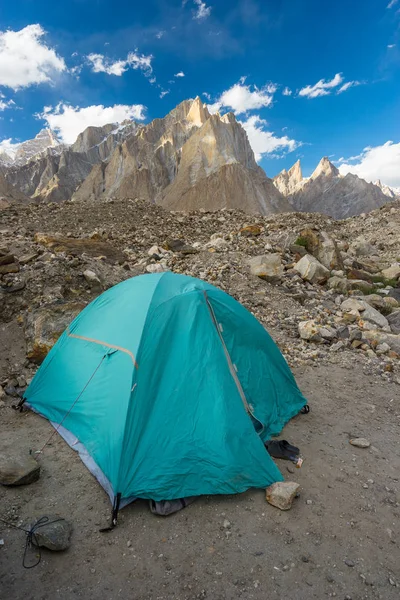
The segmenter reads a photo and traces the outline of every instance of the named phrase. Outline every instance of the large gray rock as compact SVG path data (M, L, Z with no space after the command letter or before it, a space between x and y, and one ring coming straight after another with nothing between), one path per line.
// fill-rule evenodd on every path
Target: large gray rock
M387 316L387 320L389 324L392 333L395 334L400 334L400 310L396 310Z
M299 272L299 273L303 279L312 283L317 283L321 284L326 282L329 276L329 270L317 260L313 255L308 254L303 257L294 265L294 269Z
M324 231L318 231L314 229L305 229L300 232L298 240L300 240L307 250L308 253L312 255L329 270L339 270L343 269L343 261L339 250L335 241Z
M393 264L389 267L385 269L381 272L383 276L387 279L399 279L400 277L400 264L398 263L394 263L396 264Z
M72 532L72 524L62 517L55 515L43 515L43 516L31 519L25 524L25 529L30 529L36 525L37 525L34 531L34 535L32 538L33 543L39 547L44 547L53 551L62 551L67 549L70 545L70 540Z
M251 274L270 282L274 282L279 281L284 272L284 269L282 264L281 255L272 253L264 255L257 256L249 260Z
M26 485L34 482L38 480L40 475L40 466L36 460L29 454L13 452L12 454L0 454L0 484L10 486Z
M375 341L379 344L385 343L389 345L390 349L400 355L400 335L396 335L377 330L363 330L362 335L363 339L370 341Z
M389 329L389 324L387 318L382 315L381 313L371 306L366 302L361 300L360 302L364 307L362 314L363 319L368 321L374 323L380 327Z
M266 488L266 498L269 504L273 505L281 510L288 510L291 508L293 500L298 494L301 486L297 483L288 481L283 482L277 482Z

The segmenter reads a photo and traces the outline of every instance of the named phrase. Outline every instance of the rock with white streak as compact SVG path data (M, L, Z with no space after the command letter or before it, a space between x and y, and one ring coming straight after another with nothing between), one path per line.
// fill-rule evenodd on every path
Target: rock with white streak
M308 254L303 257L294 265L294 269L299 272L300 276L305 280L314 283L322 284L326 282L329 276L330 272L327 268L318 261L314 256Z

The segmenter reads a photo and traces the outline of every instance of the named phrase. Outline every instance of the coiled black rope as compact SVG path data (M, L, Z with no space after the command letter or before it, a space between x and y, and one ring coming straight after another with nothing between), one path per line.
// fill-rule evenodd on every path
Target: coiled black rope
M26 529L20 526L15 525L12 523L0 517L0 521L6 524L6 525L22 531L26 533L26 539L23 557L22 562L22 566L27 569L34 568L40 563L41 559L41 549L38 542L36 535L36 531L41 527L52 524L56 522L63 521L63 518L56 519L50 522L48 516L42 516L30 529ZM37 549L37 553L36 551L37 558L36 562L32 564L28 564L26 563L28 552L34 545Z

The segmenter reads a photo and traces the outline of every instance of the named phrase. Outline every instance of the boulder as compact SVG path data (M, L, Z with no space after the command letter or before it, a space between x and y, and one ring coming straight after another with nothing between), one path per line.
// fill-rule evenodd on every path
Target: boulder
M0 484L10 486L26 485L34 482L38 480L40 475L40 466L36 460L29 453L19 454L13 451L12 455L0 453Z
M360 239L354 242L350 246L349 251L356 256L368 256L376 254L375 248L362 237Z
M262 231L262 227L258 225L250 225L243 227L240 231L240 235L246 237L253 237L258 236L260 235Z
M319 335L324 339L331 341L337 338L338 337L337 333L335 329L329 326L327 326L319 328Z
M297 483L288 481L282 482L277 482L266 488L266 499L268 503L282 510L288 510L291 508L293 500L298 494L301 486Z
M177 239L169 238L162 244L162 248L169 251L175 252L179 252L183 254L192 254L197 253L196 249L189 245L182 239Z
M370 342L375 342L376 344L380 344L387 343L392 351L393 351L400 355L400 335L396 335L377 330L362 330L362 338Z
M340 307L342 311L348 312L353 311L355 310L360 312L365 310L365 308L364 303L354 298L348 298L342 302Z
M347 290L353 290L361 292L364 294L368 294L372 292L375 288L374 284L369 283L368 281L362 280L347 280Z
M387 316L387 320L389 324L392 333L395 334L400 334L400 310L396 310Z
M303 279L312 283L317 283L322 284L326 282L329 276L329 270L317 260L314 256L308 254L303 257L294 265L294 269L300 274Z
M70 540L72 532L72 524L62 517L55 515L44 515L39 517L28 520L24 527L26 529L31 529L37 525L34 530L34 534L32 537L33 544L39 547L44 547L53 551L62 551L67 549L70 545Z
M347 293L348 289L348 280L342 277L336 276L334 276L329 278L328 282L328 286L329 288L337 291L343 293Z
M8 264L1 265L0 268L0 275L15 273L19 272L20 268L18 264L16 263L6 263Z
M348 279L357 280L361 280L366 281L370 283L373 283L373 275L367 272L360 269L356 269L352 268L347 271L347 277Z
M325 231L320 231L312 229L305 229L300 232L299 238L309 254L313 255L323 266L330 270L343 268L343 263L341 255L336 243Z
M400 278L400 264L398 263L394 263L389 267L381 271L382 276L386 278L387 279L394 279L396 280Z
M364 308L362 315L362 319L369 321L377 325L382 328L389 328L389 324L387 319L381 313L371 306L365 301L360 301Z
M251 274L260 277L260 278L270 282L275 282L279 281L283 274L284 270L280 254L270 253L272 254L261 255L250 259L249 262Z
M303 321L298 324L298 329L301 339L309 341L319 342L323 340L319 330L318 326L314 320L309 320L307 321Z
M27 343L27 357L34 362L40 364L57 340L67 327L85 306L83 302L71 302L67 303L59 302L32 311L27 313L25 324L25 332Z
M7 255L0 256L0 266L11 264L16 262L14 255L10 254L5 254Z
M52 236L42 233L37 233L34 238L36 242L48 248L54 253L65 252L67 255L78 256L85 254L92 257L104 257L110 263L116 263L123 264L127 258L125 254L111 245L107 242L89 238L77 238L57 236Z

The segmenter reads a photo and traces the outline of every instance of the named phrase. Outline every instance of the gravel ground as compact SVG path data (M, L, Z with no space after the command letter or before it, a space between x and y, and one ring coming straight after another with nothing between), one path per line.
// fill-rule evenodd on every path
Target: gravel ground
M217 600L281 598L305 599L333 597L356 600L381 598L387 600L398 599L400 586L399 535L400 498L399 401L396 386L358 370L331 365L294 370L300 386L309 399L312 409L308 416L300 415L287 425L282 436L300 447L305 460L301 469L291 469L291 463L277 461L285 477L301 484L301 494L288 512L282 512L266 503L264 490L251 490L238 496L204 497L177 514L165 518L153 516L145 502L134 503L121 511L118 527L110 533L99 533L99 528L108 523L110 510L108 498L77 456L59 436L55 436L41 457L42 473L38 482L25 487L0 489L1 516L19 523L33 515L58 514L71 520L74 528L70 550L59 554L43 550L41 563L31 571L22 568L25 534L0 524L0 536L5 542L0 548L0 588L2 597L29 600L83 598L153 600L188 600L203 598ZM3 450L38 449L53 430L46 420L30 412L20 414L10 408L10 398L0 412ZM348 444L351 436L364 436L372 442L370 449L359 449ZM14 331L15 347L23 342Z

